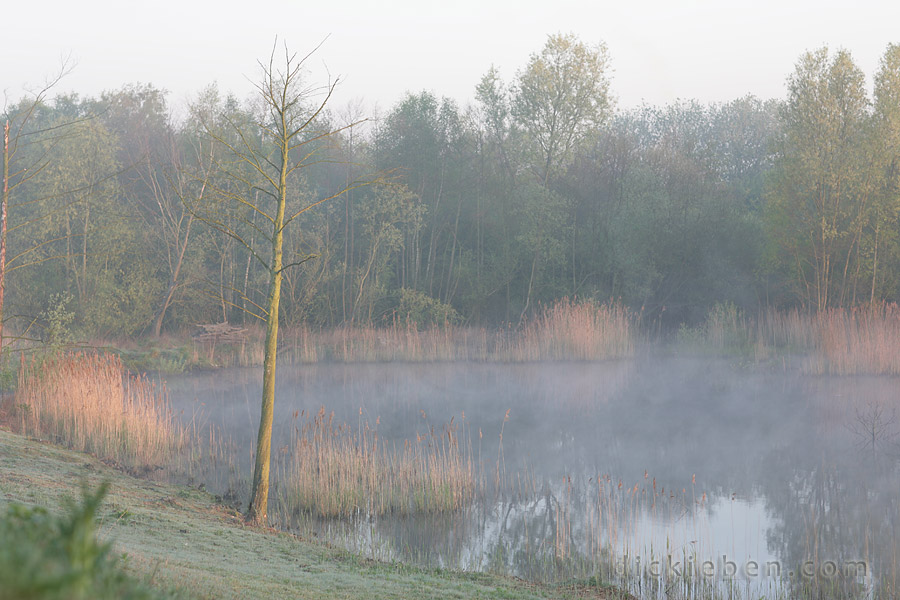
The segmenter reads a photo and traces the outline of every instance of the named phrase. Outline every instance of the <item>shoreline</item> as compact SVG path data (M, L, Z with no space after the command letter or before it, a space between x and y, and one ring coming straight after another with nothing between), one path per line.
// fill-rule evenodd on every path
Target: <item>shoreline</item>
M111 489L97 516L101 538L113 541L115 555L125 554L128 571L151 576L153 584L177 588L198 598L408 598L412 599L457 597L474 598L629 598L623 593L592 582L575 582L564 585L546 585L498 575L420 568L398 563L380 563L323 543L305 540L287 533L249 527L238 512L216 503L212 495L197 489L132 477L96 458L0 429L0 507L13 503L43 507L57 513L64 497L77 497L82 481L93 488L108 480Z

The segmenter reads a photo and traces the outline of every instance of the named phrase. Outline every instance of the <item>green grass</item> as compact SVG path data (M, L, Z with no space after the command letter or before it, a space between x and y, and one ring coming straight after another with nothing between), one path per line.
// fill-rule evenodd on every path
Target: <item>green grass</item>
M78 495L82 481L93 490L106 480L110 489L96 516L101 543L112 542L111 552L125 556L122 566L129 572L161 589L177 589L196 598L411 598L524 598L623 597L614 591L575 584L568 586L542 586L507 577L430 569L372 561L330 546L303 540L285 533L249 528L237 513L220 505L206 492L129 477L89 456L31 440L0 429L0 513L12 503L58 512L64 497Z
M177 592L167 593L153 588L148 583L125 572L125 559L111 553L111 544L98 541L96 517L108 487L104 483L95 491L83 489L81 502L65 501L63 514L54 515L42 507L31 507L16 503L8 504L0 514L0 577L0 599L83 600L115 599L148 600L181 597Z

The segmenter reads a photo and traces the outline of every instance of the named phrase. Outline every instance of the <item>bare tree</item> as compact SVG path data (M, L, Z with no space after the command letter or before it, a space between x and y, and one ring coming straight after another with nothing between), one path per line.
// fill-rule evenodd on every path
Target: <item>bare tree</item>
M296 189L298 172L320 162L330 160L324 153L324 141L357 123L335 129L319 127L320 118L338 83L336 78L321 86L306 86L302 77L305 65L314 51L299 59L285 48L283 64L276 68L276 48L271 54L267 64L261 63L262 79L256 86L262 109L255 116L240 121L227 115L222 129L209 122L204 124L205 134L223 150L212 155L215 168L220 177L209 182L205 200L192 202L191 209L196 218L236 240L268 274L268 294L264 307L242 298L255 308L255 314L266 322L263 374L262 404L250 501L247 516L248 521L261 526L267 523L267 513L272 427L274 414L276 357L281 286L285 271L316 257L307 255L284 258L283 252L284 231L304 213L357 187L368 184L370 180L347 181L340 189L317 197L301 199Z
M897 426L897 412L895 408L886 406L881 402L870 400L866 400L857 404L854 408L854 418L846 427L857 436L856 444L861 450L871 450L873 459L877 458L878 448L895 439L898 435Z

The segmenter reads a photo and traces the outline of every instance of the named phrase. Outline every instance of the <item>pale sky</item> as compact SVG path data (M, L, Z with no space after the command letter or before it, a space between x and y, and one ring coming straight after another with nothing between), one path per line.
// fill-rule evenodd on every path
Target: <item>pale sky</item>
M752 93L762 98L785 97L785 81L801 53L823 46L848 48L871 82L887 43L900 43L900 0L814 1L777 0L737 1L690 0L570 1L417 0L366 2L359 0L271 0L239 1L157 0L149 4L106 0L46 0L40 3L7 2L2 12L4 33L0 62L0 88L13 100L57 71L62 57L70 56L76 66L57 88L90 96L131 83L151 83L170 92L169 101L177 108L211 82L244 98L252 92L249 79L258 80L258 59L267 59L276 37L303 55L328 38L310 62L312 81L325 81L326 70L344 81L331 105L338 110L356 98L385 112L409 91L429 90L464 104L474 99L474 86L493 63L508 82L552 32L574 33L585 43L606 42L611 60L611 90L621 108L695 98L703 102L726 101Z

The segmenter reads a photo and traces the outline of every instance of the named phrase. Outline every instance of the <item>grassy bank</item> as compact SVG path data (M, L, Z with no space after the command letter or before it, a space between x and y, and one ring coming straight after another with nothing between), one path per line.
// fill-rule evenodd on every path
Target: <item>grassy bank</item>
M151 583L163 587L176 587L197 598L237 598L258 597L287 598L533 598L616 597L608 589L577 584L556 587L538 586L512 578L438 570L423 570L402 565L373 562L323 544L311 543L290 535L245 527L239 515L219 505L205 492L132 478L89 456L42 443L0 429L0 510L11 502L57 510L65 496L78 497L81 481L94 488L109 480L111 489L99 512L100 537L114 542L114 552L126 554L126 568L139 575L151 574Z

